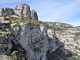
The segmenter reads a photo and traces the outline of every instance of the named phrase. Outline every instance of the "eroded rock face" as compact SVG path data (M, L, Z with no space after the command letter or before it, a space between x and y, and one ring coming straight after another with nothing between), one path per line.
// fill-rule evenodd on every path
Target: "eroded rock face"
M17 14L20 16L31 18L31 16L30 7L26 4L20 4L13 9L16 15Z
M5 16L14 14L13 9L9 8L3 8L1 9L0 10L0 16Z
M19 51L19 54L17 55L21 55L21 54L25 56L27 56L25 57L29 60L49 60L51 59L47 59L47 55L50 53L52 53L53 51L54 54L54 55L57 53L54 53L56 50L57 49L59 49L58 52L59 50L64 52L60 53L60 54L64 53L64 55L67 55L67 53L63 51L65 49L60 48L61 44L61 43L55 35L55 31L52 29L48 29L48 26L44 26L40 25L40 26L33 23L28 23L24 25L20 25L12 28L13 29L7 30L11 33L8 34L8 32L2 31L2 35L0 36L2 36L6 33L7 33L5 37L4 38L0 37L0 41L1 45L0 48L1 46L0 50L1 48L0 52L1 50L0 54L9 54L10 52L10 54L14 51ZM25 52L27 54L21 53L25 51ZM5 45L7 49L6 50L5 52ZM59 58L55 60L61 59ZM4 43L4 47L3 45ZM65 60L64 58L63 60ZM48 51L48 54L47 53Z
M3 54L10 54L11 51L10 51L12 47L11 38L10 36L3 36L5 37L0 37L0 55ZM7 39L8 39L8 40L7 41Z
M0 9L0 16L10 16L14 14L14 15L18 15L22 17L26 17L34 20L38 20L38 16L36 11L34 10L31 11L29 6L27 4L23 3L21 4L20 4L12 9L13 8L4 8Z
M40 26L30 23L26 24L25 26L21 27L14 28L11 32L16 36L17 36L17 39L18 41L27 52L26 51L26 56L28 60L48 60L46 58L46 54L49 49L51 52L56 50L60 45L59 41L57 41L59 40L55 38L57 37L55 37L53 32L51 31L53 30L48 30L48 27L47 26L43 27L38 27Z
M32 10L31 13L31 18L37 20L38 20L38 16L36 11L34 10Z

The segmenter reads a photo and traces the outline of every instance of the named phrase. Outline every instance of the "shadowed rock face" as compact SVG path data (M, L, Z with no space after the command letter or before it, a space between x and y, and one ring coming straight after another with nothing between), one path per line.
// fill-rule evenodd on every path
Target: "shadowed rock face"
M20 4L13 9L16 15L17 14L20 16L31 18L31 16L30 7L26 4Z
M31 13L31 18L37 20L38 20L38 16L36 11L34 10L32 10Z
M1 9L0 10L0 16L12 15L14 14L13 9L9 8L3 8Z
M49 49L51 52L55 50L60 46L60 42L59 42L57 38L56 40L56 37L52 31L53 30L48 30L48 26L40 26L40 27L37 25L32 23L28 23L24 26L17 27L12 29L11 32L13 36L12 42L13 41L17 43L18 41L22 47L27 51L26 54L27 59L30 60L47 60L46 57L46 53Z

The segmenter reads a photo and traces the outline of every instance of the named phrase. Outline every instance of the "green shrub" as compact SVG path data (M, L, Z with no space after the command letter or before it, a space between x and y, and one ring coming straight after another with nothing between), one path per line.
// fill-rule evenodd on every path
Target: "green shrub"
M77 36L75 37L80 36L80 32L78 32L74 34Z

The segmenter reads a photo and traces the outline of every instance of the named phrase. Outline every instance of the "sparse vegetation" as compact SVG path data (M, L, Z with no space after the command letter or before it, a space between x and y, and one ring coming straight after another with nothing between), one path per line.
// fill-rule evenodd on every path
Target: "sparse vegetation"
M80 32L78 32L74 34L77 36L75 37L80 36Z
M63 31L65 29L59 28L55 28L56 31Z
M32 23L38 25L39 26L43 26L47 25L47 23L40 21L36 20L32 20L28 18L24 17L13 17L9 16L9 18L5 18L7 17L5 15L4 18L5 20L9 20L10 22L8 24L16 24L12 27L16 27L20 25L20 23L23 23L23 25L28 23ZM11 25L9 25L9 26L10 26Z
M13 17L8 18L11 20L17 20L19 18Z
M38 25L39 26L43 26L48 25L48 23L36 20L32 20L28 18L22 17L16 17L18 18L14 17L11 17L7 19L5 15L4 18L6 20L11 20L9 21L11 22L6 24L5 22L6 28L4 29L1 29L0 28L1 32L0 30L0 35L4 35L5 36L11 34L11 33L6 30L5 29L9 29L16 27L17 27L21 24L19 23L23 23L23 25L28 23L32 23ZM25 59L26 56L26 52L28 52L24 50L26 49L22 48L22 47L19 43L15 44L14 41L11 41L13 46L11 50L11 54L12 52L11 56L6 57L7 60L25 60L26 58ZM58 47L58 49L51 53L50 52L49 50L47 53L47 59L50 60L59 60L57 59L61 58L65 60L67 58L63 56L65 55L64 52L60 49ZM64 27L64 24L58 25L56 21L55 23L49 23L52 25L49 25L49 29L55 29L57 31L61 31L61 32L66 28L74 28L71 26L66 24ZM42 50L39 48L42 48L43 43L39 41L33 42L36 44L40 44L42 45L37 48L33 48L34 53L35 52L38 52ZM80 58L71 57L71 58L68 59L70 60L79 60ZM80 36L80 32L74 34L77 36ZM12 28L10 25L13 24L16 23ZM80 50L80 48L76 47L75 48L79 50ZM15 35L11 35L14 37L15 37ZM6 46L5 49L7 48ZM77 54L72 54L75 55ZM13 23L12 24L12 22L13 22ZM16 46L16 47L15 48L15 46ZM21 54L21 55L20 56L20 54Z

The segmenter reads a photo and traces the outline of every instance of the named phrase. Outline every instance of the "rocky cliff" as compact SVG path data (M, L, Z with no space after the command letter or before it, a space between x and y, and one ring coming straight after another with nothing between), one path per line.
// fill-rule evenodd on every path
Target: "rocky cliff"
M0 12L4 14L0 16L0 60L71 60L76 59L74 60L79 60L80 54L80 48L79 44L80 36L80 30L78 28L71 25L65 23L51 22L44 22L36 20L38 19L36 11L32 10L30 13L30 7L26 4L21 4L17 6L13 9L10 10L13 11L11 15L11 13L7 13L9 12L6 10L4 11L7 11L7 12L4 12L7 14L5 14L2 12ZM25 11L26 13L23 12ZM14 13L16 12L17 14Z
M0 44L1 49L0 53L3 58L1 59L5 59L4 58L3 56L5 56L5 58L9 58L8 57L11 59L13 58L15 60L15 59L19 60L22 59L22 56L25 60L27 59L30 60L45 60L49 59L45 57L49 56L48 57L52 54L49 53L51 53L57 49L62 49L64 50L62 46L65 46L63 45L62 44L56 36L55 33L54 29L49 29L49 25L48 27L47 23L35 20L31 20L27 18L14 15L10 15L12 16L0 17L1 19L0 18L1 23L0 24L0 40L1 46ZM63 58L59 58L62 59L66 59L67 56L64 57L66 58L61 57ZM65 53L66 52L61 52L61 53ZM69 54L67 51L66 51L68 54ZM16 55L17 53L19 55ZM7 55L8 55L10 56L6 56ZM3 53L4 55L2 55ZM19 57L20 55L21 57ZM15 57L16 56L16 59Z
M77 58L80 57L80 46L79 46L80 44L79 42L80 42L80 29L77 28L77 27L65 23L53 22L53 23L50 23L48 22L49 27L50 26L50 29L55 29L56 32L56 35L59 38L60 42L64 43L64 48L72 53L73 56L72 56L72 58L69 59L72 59L72 60L75 59L75 60L79 60ZM73 59L72 58L73 58Z

